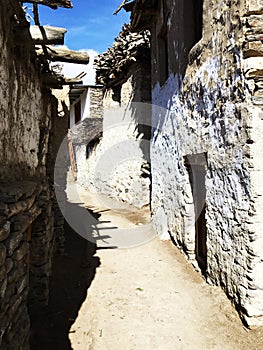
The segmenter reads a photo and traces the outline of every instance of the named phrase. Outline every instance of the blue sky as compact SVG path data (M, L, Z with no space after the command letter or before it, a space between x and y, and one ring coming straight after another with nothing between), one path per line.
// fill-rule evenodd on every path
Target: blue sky
M129 15L123 10L113 17L112 13L117 9L121 2L121 0L72 0L73 9L68 9L58 8L56 11L44 6L39 5L39 12L41 25L51 25L60 27L64 27L68 30L65 36L65 45L74 50L87 49L92 49L100 53L106 51L108 47L110 47L114 41L114 37L116 37L120 31L123 24L129 22ZM28 8L32 8L32 4L27 4Z

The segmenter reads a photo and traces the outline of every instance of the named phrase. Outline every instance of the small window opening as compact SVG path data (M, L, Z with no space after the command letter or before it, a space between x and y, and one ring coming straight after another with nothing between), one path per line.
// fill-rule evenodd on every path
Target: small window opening
M113 88L112 89L112 97L113 101L115 101L119 103L121 103L121 85L119 85Z
M74 106L74 112L75 124L77 124L80 120L81 122L81 103L79 100Z
M102 137L102 133L100 133L100 135L96 138L95 138L88 143L86 147L86 159L88 159L92 152L98 145L100 142Z

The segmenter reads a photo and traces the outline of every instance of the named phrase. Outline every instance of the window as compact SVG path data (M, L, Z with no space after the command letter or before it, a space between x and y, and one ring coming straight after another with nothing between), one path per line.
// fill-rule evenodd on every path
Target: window
M114 86L112 89L112 97L113 101L115 101L119 103L121 103L121 89L122 85L117 85L119 86Z
M74 105L74 112L75 124L77 124L80 120L81 122L81 103L80 101L78 102Z

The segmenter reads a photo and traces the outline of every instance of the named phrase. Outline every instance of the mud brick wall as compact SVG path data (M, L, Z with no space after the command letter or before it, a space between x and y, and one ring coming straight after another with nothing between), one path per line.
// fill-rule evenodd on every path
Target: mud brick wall
M251 326L263 324L263 281L262 274L263 264L262 173L263 169L262 154L263 143L261 135L263 115L262 110L263 103L262 86L263 76L262 63L263 1L203 1L203 9L200 36L196 41L195 24L200 26L200 20L195 18L196 12L189 11L194 2L190 1L165 1L168 16L167 25L167 60L160 50L160 34L163 30L164 21L162 9L152 24L152 98L153 104L164 108L153 113L153 123L155 130L152 140L151 153L152 175L152 208L154 225L159 235L164 238L172 237L194 264L198 258L198 241L205 235L206 253L203 249L206 261L203 268L208 281L222 287L235 304L245 322ZM201 223L197 214L195 198L204 194L205 220ZM187 165L191 161L196 175L198 167L202 170L203 183L195 184ZM167 63L166 73L160 68ZM195 226L202 223L202 228Z

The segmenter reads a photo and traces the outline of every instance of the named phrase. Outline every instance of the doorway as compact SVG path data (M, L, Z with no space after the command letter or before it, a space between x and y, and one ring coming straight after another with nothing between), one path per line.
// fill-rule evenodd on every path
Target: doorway
M189 176L190 183L192 191L195 213L195 255L199 266L203 273L205 273L207 268L207 237L206 214L206 189L205 185L206 171L207 162L206 161L206 154L204 153L194 155L186 156L185 159L185 164L187 168Z

